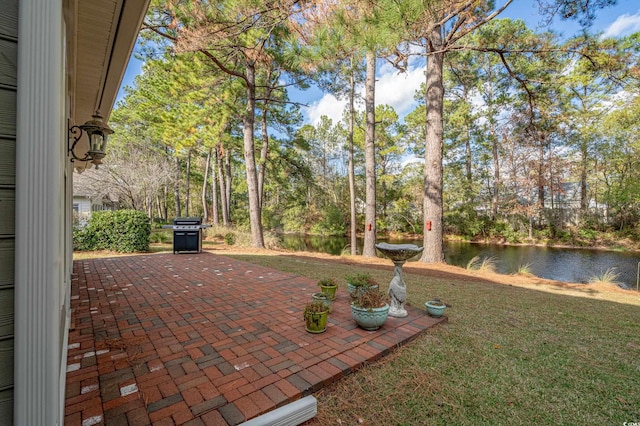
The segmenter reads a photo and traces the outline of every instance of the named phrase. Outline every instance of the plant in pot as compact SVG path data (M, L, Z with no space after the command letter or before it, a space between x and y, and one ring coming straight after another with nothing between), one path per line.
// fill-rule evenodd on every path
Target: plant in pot
M389 310L389 300L388 295L375 288L366 287L357 292L355 299L351 303L352 315L357 325L366 330L376 330L384 324L388 316Z
M312 300L314 301L318 301L325 304L327 306L331 306L332 299L331 301L330 296L323 292L316 292L312 294Z
M330 308L322 301L316 301L314 300L306 305L304 310L305 328L308 332L317 334L326 331L328 315Z
M328 296L330 300L335 300L336 296L337 285L336 281L332 278L326 278L318 281L317 285L321 288L322 293L324 293Z
M427 312L430 316L438 318L442 316L447 305L438 298L434 298L433 300L425 302L425 305Z
M368 288L373 289L378 289L378 285L376 281L372 278L370 274L366 273L356 273L352 274L345 274L345 280L347 281L347 285L348 291L352 298L356 298L358 294L363 290Z

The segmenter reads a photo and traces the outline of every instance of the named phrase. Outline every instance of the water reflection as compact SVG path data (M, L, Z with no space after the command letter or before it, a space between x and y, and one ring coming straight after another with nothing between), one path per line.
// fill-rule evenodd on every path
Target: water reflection
M594 276L601 275L609 268L615 268L619 276L618 280L630 288L636 288L637 273L640 256L636 253L611 252L594 250L525 246L508 246L485 244L474 244L462 242L447 242L444 247L446 263L463 267L475 256L495 258L498 273L508 274L516 272L520 266L529 264L531 273L539 277L567 282L586 283ZM283 235L283 246L287 249L297 251L313 251L339 255L344 251L348 253L350 240L346 237L337 237L309 236L294 234ZM377 241L399 244L416 244L422 247L422 240L396 239L381 239ZM362 239L358 239L359 253L363 243Z

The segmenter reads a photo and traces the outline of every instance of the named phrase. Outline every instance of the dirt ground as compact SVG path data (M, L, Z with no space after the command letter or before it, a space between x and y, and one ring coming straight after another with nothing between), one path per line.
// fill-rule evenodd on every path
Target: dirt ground
M632 304L640 306L640 294L634 290L625 290L613 284L588 284L570 283L545 279L533 276L519 275L507 275L483 271L471 271L460 267L444 264L428 264L415 261L406 263L403 268L404 273L414 274L437 278L463 281L484 282L522 287L547 292ZM374 268L387 269L393 267L388 259L346 255L338 256L313 252L295 252L248 248L241 248L232 246L220 245L214 248L210 246L204 249L218 254L259 255L275 255L318 260L349 265L367 265Z

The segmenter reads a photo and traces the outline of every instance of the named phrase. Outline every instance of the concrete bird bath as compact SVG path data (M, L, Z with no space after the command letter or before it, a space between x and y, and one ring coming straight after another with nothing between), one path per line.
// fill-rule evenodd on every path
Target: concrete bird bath
M398 244L380 243L375 246L383 255L391 260L394 264L394 276L391 281L389 287L390 305L389 316L398 317L406 317L408 314L404 306L407 297L406 284L403 278L402 271L403 264L409 259L421 253L424 248L411 244Z

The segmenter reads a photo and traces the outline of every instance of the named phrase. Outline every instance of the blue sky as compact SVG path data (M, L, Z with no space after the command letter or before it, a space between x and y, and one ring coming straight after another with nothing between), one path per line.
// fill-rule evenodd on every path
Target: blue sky
M376 96L376 104L387 104L392 106L401 117L415 108L414 93L425 79L423 65L411 66L406 73L399 73L389 65L381 61L377 73ZM625 36L640 30L640 6L637 0L618 0L617 5L600 10L590 32L600 33L608 37L616 37ZM336 99L333 95L323 93L318 89L313 87L305 91L291 90L290 95L292 100L308 105L301 108L307 122L316 123L322 115L327 115L334 121L339 121L346 106L346 101ZM523 19L531 29L545 30L549 28L541 26L541 19L538 13L536 2L531 0L515 0L500 17L508 17L514 19ZM569 37L579 30L579 25L572 21L563 21L557 20L551 24L551 29L562 36ZM135 76L141 72L142 63L132 57L126 72L122 86L131 85ZM123 95L122 88L117 98Z

